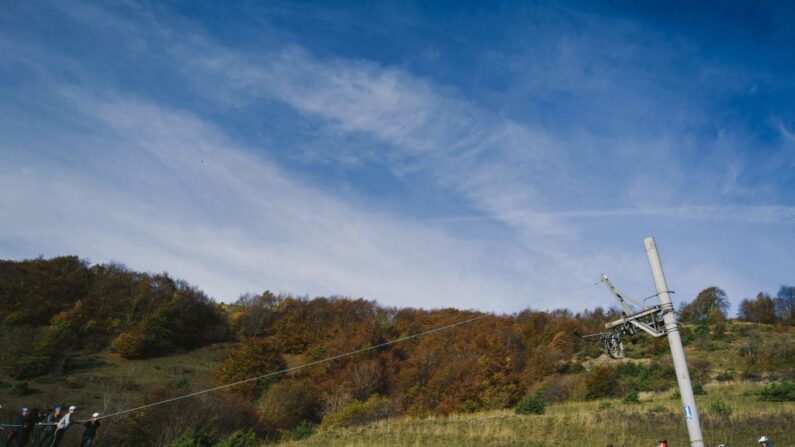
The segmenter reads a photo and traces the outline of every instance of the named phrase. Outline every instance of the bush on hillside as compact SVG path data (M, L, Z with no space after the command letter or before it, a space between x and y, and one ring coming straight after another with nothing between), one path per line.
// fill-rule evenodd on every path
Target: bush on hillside
M711 412L717 415L724 416L730 416L732 412L732 408L726 404L718 401L719 402L713 402L710 407Z
M224 440L213 447L256 447L260 444L254 432L251 429L237 430Z
M623 402L627 404L638 404L640 403L639 394L637 391L633 390L633 391L628 392L623 399Z
M265 429L272 433L292 429L304 421L319 422L321 405L319 393L315 385L305 380L285 380L271 386L263 395L258 404L260 419Z
M215 444L216 438L208 434L197 431L190 431L185 433L181 436L166 446L169 447L211 447Z
M396 406L388 399L377 395L373 395L364 402L355 400L350 403L336 412L326 415L323 419L323 425L329 428L348 427L364 425L375 421L393 416L397 411Z
M585 381L585 398L590 400L594 399L598 399L606 397L615 397L620 395L620 387L615 375L614 370L604 365L600 365L591 370L586 376Z
M583 374L567 374L560 376L553 376L549 377L542 382L538 386L533 388L542 396L545 402L552 403L559 403L571 399L581 398L584 393L585 385Z
M546 404L540 394L537 393L528 394L521 399L515 409L515 413L519 415L544 414L546 406Z
M307 421L303 421L291 431L290 438L295 441L304 439L309 437L314 433L315 429L315 425Z
M239 381L268 374L286 369L287 365L282 355L269 341L253 338L242 341L217 368L215 374L215 382L220 385ZM273 383L282 377L276 375L245 383L232 387L230 391L252 400L257 398Z
M675 372L671 365L658 362L654 362L647 365L639 363L623 363L616 365L613 369L616 379L623 389L627 390L648 391L663 391L668 389L675 384Z
M791 340L791 334L776 334L771 336L760 339L748 341L741 346L738 352L743 357L744 365L743 375L747 378L761 378L795 380L795 344Z
M764 388L760 393L761 400L773 402L790 402L795 401L795 382L785 381L784 382L772 384Z

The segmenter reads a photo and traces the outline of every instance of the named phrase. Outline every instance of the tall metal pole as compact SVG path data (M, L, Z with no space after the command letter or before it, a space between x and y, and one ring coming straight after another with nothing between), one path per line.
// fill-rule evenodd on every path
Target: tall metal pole
M691 447L703 447L704 443L700 423L685 356L676 318L657 250L654 238L649 236L644 241L650 266L659 300L664 316L664 321L680 392L685 420L687 426Z

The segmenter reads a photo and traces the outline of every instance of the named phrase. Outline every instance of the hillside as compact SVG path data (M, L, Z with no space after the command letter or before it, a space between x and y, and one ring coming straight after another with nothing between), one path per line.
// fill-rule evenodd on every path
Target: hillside
M570 445L574 446L607 445L651 446L661 439L667 439L671 445L689 445L686 429L681 419L680 401L669 392L644 392L639 394L641 403L625 403L620 399L603 399L585 402L569 402L550 406L544 415L520 416L509 410L501 410L441 417L391 419L356 428L323 430L304 440L285 443L285 447L346 446L389 446L402 447L419 446L527 446ZM795 422L795 404L763 402L755 396L765 385L757 383L730 382L705 385L706 395L697 396L707 447L724 443L732 446L752 445L762 432L777 441L777 445L792 445L792 427Z
M307 445L511 445L556 434L574 445L589 439L615 443L636 442L662 436L679 440L684 434L673 393L674 379L665 341L640 338L627 344L628 360L612 361L573 334L594 332L616 313L599 309L583 312L527 310L512 316L491 316L430 335L231 388L106 420L96 446L245 446L304 438ZM76 403L85 415L95 411L107 414L337 355L483 315L454 309L432 310L386 308L365 300L277 296L267 293L246 296L233 305L217 305L195 288L167 276L136 273L118 265L91 265L76 258L0 263L0 358L0 399L3 421L13 421L15 409L23 405L43 409ZM710 287L687 306L696 323L683 325L682 332L694 381L708 391L700 400L706 433L716 441L743 440L761 430L771 434L792 424L792 392L779 402L762 401L760 393L772 384L795 379L795 327L785 323L765 324L729 320L709 306ZM510 411L525 395L535 395L548 405L546 415L514 416ZM623 404L623 398L639 392L641 404Z

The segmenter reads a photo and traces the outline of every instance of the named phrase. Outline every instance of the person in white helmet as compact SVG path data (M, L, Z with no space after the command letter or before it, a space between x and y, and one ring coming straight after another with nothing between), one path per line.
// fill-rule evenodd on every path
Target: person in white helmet
M69 407L68 412L58 421L52 442L49 447L58 447L60 444L69 426L73 423L72 418L74 414L77 409L74 405Z
M85 428L83 438L81 443L81 447L90 447L92 444L95 437L100 424L99 418L100 414L98 413L94 413L91 419L83 424Z
M760 437L758 441L760 447L773 447L773 445L771 441L765 436L764 435Z

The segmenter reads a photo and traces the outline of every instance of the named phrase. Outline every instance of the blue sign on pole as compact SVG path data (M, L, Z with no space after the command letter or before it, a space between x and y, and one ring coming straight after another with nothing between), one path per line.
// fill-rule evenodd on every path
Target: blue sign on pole
M686 419L689 420L693 418L692 411L690 406L684 406L684 414Z

